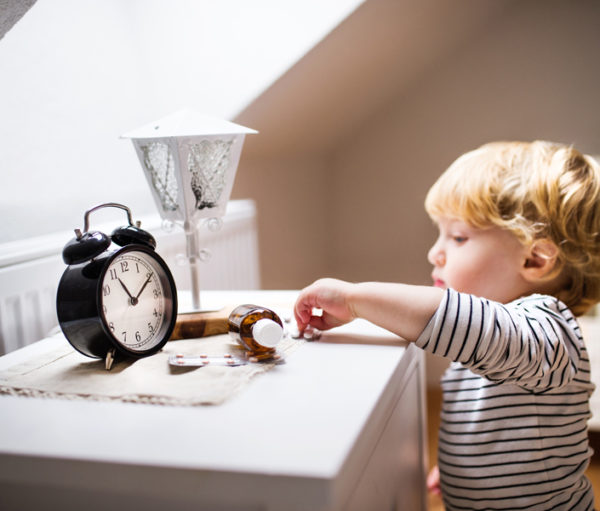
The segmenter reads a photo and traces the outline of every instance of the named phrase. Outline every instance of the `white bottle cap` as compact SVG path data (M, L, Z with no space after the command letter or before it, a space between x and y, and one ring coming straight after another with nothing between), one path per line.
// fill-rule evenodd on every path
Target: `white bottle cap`
M269 348L273 348L278 344L282 337L283 329L278 323L272 320L264 318L255 323L252 328L252 334L255 340L261 345Z

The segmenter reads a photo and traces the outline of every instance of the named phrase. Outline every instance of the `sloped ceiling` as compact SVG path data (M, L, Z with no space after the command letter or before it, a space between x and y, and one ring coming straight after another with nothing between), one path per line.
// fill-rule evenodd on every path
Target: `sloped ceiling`
M265 155L290 154L326 151L352 132L364 119L373 114L392 97L398 96L411 81L461 46L474 40L512 0L367 0L320 43L236 117L236 121L259 130L262 136L248 139L245 149L245 157Z
M16 22L20 20L23 15L35 4L36 0L0 0L0 39L11 29Z

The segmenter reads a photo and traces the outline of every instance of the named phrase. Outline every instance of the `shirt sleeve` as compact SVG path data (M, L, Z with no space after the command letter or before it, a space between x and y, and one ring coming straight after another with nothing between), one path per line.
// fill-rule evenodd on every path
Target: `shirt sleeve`
M582 361L582 353L585 349L578 324L570 310L556 298L543 295L535 295L506 305L448 289L439 307L415 343L426 351L448 358L497 383L514 383L527 387L537 388L561 387L571 382L576 376Z

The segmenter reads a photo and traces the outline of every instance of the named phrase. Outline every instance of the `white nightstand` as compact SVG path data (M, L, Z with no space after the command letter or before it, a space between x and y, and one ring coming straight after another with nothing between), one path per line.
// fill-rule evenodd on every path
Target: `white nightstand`
M178 407L0 396L0 509L38 509L185 510L370 510L426 510L425 472L426 466L425 394L423 353L413 346L403 345L395 336L365 322L357 321L322 336L322 341L303 344L282 364L252 380L242 392L220 406ZM269 306L293 303L296 293L275 291L223 292L227 303L254 302ZM47 349L61 337L41 341L0 358L0 371Z

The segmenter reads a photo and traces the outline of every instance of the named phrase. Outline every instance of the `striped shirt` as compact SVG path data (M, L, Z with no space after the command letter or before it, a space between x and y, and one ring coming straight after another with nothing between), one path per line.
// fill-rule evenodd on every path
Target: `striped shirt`
M439 435L438 461L443 498L447 510L592 510L594 497L590 483L584 475L592 452L588 444L587 421L590 417L589 398L594 389L590 376L590 364L580 329L572 313L562 302L551 296L533 295L505 305L448 289L438 309L416 342L418 346L434 354L449 358L453 362L442 378L443 402Z

